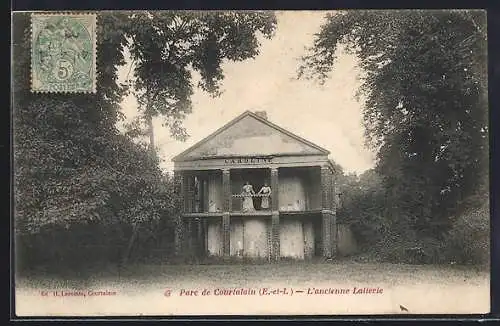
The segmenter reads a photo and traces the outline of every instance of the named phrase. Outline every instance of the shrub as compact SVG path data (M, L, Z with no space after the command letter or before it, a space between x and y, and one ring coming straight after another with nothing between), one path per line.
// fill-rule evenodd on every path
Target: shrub
M443 249L448 260L460 264L489 264L490 258L490 228L489 221L490 217L489 206L486 202L479 207L469 209L465 212L457 217L454 221L451 229L446 235L443 242Z

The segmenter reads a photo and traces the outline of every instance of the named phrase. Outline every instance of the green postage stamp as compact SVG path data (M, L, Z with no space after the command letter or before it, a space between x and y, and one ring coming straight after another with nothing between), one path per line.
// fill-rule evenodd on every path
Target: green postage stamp
M61 92L75 93L80 92L88 92L95 93L96 89L96 14L63 14L33 13L31 17L31 88L32 92L48 92L52 93Z

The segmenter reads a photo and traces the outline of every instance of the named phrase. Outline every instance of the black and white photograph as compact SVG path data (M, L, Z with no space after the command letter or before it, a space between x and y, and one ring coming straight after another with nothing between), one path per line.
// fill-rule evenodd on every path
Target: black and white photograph
M486 10L351 9L304 11L235 10L39 11L12 12L12 157L15 314L19 317L179 316L262 315L346 315L481 314L490 313L490 215L487 18Z

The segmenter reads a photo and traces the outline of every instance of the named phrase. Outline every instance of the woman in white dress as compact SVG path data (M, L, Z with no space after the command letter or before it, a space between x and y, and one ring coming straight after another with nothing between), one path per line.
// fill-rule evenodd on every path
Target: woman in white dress
M264 185L260 190L258 193L258 195L263 195L261 199L261 208L264 209L269 209L270 207L270 203L269 199L271 194L271 189L266 182Z
M251 196L255 195L255 193L252 186L249 182L246 182L244 186L243 185L242 198L243 196L242 210L243 212L254 211L255 209L253 203L253 197Z

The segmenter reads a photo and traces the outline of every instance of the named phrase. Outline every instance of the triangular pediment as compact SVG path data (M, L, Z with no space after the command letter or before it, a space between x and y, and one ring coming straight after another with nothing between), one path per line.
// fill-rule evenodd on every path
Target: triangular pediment
M177 161L183 161L213 158L237 156L243 157L248 156L296 155L329 155L328 151L288 131L249 111L247 111L204 139L177 156L172 160Z

